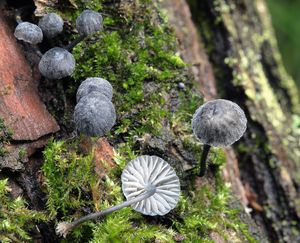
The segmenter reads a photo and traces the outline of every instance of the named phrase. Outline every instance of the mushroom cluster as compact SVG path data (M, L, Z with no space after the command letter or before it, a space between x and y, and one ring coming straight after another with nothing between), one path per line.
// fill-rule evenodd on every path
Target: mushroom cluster
M65 237L70 231L87 220L92 220L103 216L128 206L132 206L134 210L143 214L153 216L159 215L162 216L166 214L176 206L179 200L180 192L180 184L179 179L174 170L166 161L156 156L151 156L145 155L137 157L135 160L130 161L124 169L121 178L123 192L127 200L120 204L104 210L100 212L92 213L69 223L67 222L62 222L57 225L56 230L57 234Z
M108 81L101 78L94 77L92 78L88 78L82 82L77 91L76 100L77 98L77 104L74 111L74 118L76 126L78 132L92 137L96 136L101 137L108 133L114 125L116 120L116 114L114 105L111 101L113 94L113 89L111 85Z
M73 56L69 51L87 36L92 34L102 29L103 23L102 15L100 13L90 10L84 10L76 20L76 28L80 36L73 41L68 45L64 47L54 47L47 51L41 58L39 65L39 72L45 77L49 79L60 79L71 75L75 68L75 60ZM33 23L19 21L14 34L17 39L21 40L34 45L43 42L43 35L50 39L54 38L63 31L64 20L60 16L54 13L49 13L40 18L38 25L32 24Z
M228 100L222 99L217 99L205 103L197 109L192 119L192 128L195 135L204 145L204 147L201 159L201 167L199 176L203 176L205 174L206 166L206 160L211 146L218 147L223 147L230 146L242 137L246 130L247 126L247 120L244 111L235 103Z

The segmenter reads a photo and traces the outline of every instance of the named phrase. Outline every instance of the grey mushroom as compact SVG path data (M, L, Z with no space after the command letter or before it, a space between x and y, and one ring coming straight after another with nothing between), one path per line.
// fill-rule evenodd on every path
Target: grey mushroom
M75 60L72 54L66 50L62 48L58 47L54 47L46 52L42 57L39 63L39 70L42 75L49 79L60 79L71 75L75 67Z
M92 213L79 219L69 223L67 222L62 222L57 225L56 230L57 234L65 237L71 230L86 221L101 217L120 209L131 205L133 209L143 214L152 216L159 215L165 215L177 205L180 193L180 184L179 179L171 166L164 160L156 156L146 156L140 156L134 160L129 162L123 171L121 178L122 184L122 189L127 201L120 204L104 210L100 212Z
M101 14L97 12L90 10L84 10L76 20L76 28L78 31L80 35L82 35L86 36L94 33L102 29L103 23L103 19Z
M205 174L206 166L206 159L211 146L218 147L225 147L231 145L242 137L246 130L247 126L247 120L245 114L241 108L235 103L228 100L222 99L218 99L211 101L207 102L198 108L195 113L192 119L192 128L195 135L204 145L204 149L202 154L200 176L202 176Z
M49 38L52 38L56 36L62 32L64 23L62 18L58 15L54 13L51 13L47 14L40 19L38 25L42 30L45 36Z
M74 114L74 118L77 130L81 133L90 136L97 136L101 137L108 133L114 125L116 120L116 115L115 108L113 104L107 97L102 94L98 92L94 91L89 94L89 95L82 97L75 107Z
M21 40L27 42L31 44L37 44L42 42L43 38L43 33L39 26L36 25L28 22L22 22L18 24L15 30L14 35L18 40Z
M113 93L113 88L111 84L107 80L100 78L94 77L90 77L92 78L88 78L82 82L77 91L76 97L77 101L78 102L79 102L81 98L86 96L92 92L98 92L103 95L107 97L110 101L112 99Z

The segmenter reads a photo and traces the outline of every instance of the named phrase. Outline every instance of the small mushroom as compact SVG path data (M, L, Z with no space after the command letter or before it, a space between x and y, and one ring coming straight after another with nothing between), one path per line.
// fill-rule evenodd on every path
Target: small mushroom
M218 99L211 101L207 102L198 108L195 113L192 119L192 128L195 135L204 145L204 147L201 159L201 167L199 176L203 176L205 174L206 166L206 159L209 152L211 146L218 147L225 147L231 145L242 137L246 130L247 126L247 120L245 114L241 108L235 103L228 100L222 99Z
M101 14L97 12L90 10L84 10L76 20L76 28L78 31L80 35L86 36L94 33L102 29L103 23L103 19Z
M140 195L151 188L155 188L155 193L150 197L133 204L132 206L134 210L143 214L152 216L159 215L164 215L166 214L175 207L179 199L180 189L180 184L179 179L174 170L168 163L159 157L146 155L137 157L136 159L127 164L127 165L123 171L121 178L122 182L122 189L125 196L128 201L133 199L137 196Z
M43 33L39 26L36 25L28 22L22 22L18 24L15 30L14 35L18 40L21 40L27 42L31 44L37 44L42 42L43 38Z
M49 79L60 79L71 75L75 67L75 60L72 54L66 50L62 48L58 47L54 47L46 52L42 57L39 63L39 70L42 75Z
M50 13L45 15L39 20L38 26L42 29L42 30L45 36L49 38L52 38L56 36L63 31L63 27L64 23L62 18L58 15L54 13Z
M92 213L70 223L66 222L62 222L57 225L56 230L57 234L65 237L71 230L87 220L92 220L106 215L122 208L132 205L133 209L143 214L152 216L159 215L165 215L176 206L179 199L180 189L180 184L179 179L171 166L164 160L156 156L146 156L138 156L135 160L130 161L123 171L121 178L122 184L122 189L127 201L120 204L104 210L101 212Z
M90 10L84 10L76 20L76 28L79 32L80 36L74 39L70 44L65 47L65 49L70 50L71 50L87 36L96 32L102 29L103 25L103 19L101 14L97 12Z
M90 136L103 136L109 132L114 125L116 120L116 114L115 109L113 104L107 97L102 94L98 92L94 91L89 94L89 95L82 97L75 107L74 114L74 118L77 130L81 133Z
M110 100L112 99L113 93L113 88L111 84L107 80L100 78L94 77L92 78L88 78L80 84L79 88L78 88L76 96L77 102L79 102L81 98L86 96L92 92L98 92L102 94L108 98Z

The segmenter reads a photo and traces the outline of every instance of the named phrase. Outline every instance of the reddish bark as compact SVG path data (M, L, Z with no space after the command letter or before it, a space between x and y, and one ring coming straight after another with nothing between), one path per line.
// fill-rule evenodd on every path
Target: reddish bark
M0 19L0 76L0 116L4 121L7 126L13 130L13 140L36 140L44 135L58 131L59 127L54 119L46 109L44 104L41 101L38 92L38 85L40 78L40 76L37 71L32 70L29 63L25 58L21 48L14 36L10 27L1 14Z

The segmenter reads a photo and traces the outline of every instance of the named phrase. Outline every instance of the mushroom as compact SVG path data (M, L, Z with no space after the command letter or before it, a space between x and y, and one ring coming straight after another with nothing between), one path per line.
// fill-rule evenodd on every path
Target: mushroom
M42 75L49 79L60 79L71 75L75 67L75 60L72 54L66 50L62 48L58 47L54 47L46 52L42 57L39 63L39 70Z
M92 91L89 95L82 97L75 107L74 114L74 118L77 130L81 133L90 136L103 136L109 132L114 125L116 120L116 114L114 106L112 102L105 96L97 91Z
M77 91L76 98L78 103L82 97L86 96L92 92L98 92L102 94L108 98L110 100L112 99L113 93L113 88L111 84L107 80L100 78L94 77L90 77L92 78L88 78L81 83Z
M42 30L45 36L49 38L53 38L54 37L63 31L63 27L64 23L62 18L58 15L54 13L50 13L45 15L39 20L38 26L42 29Z
M129 162L123 171L121 178L123 192L127 200L120 204L104 210L100 212L92 213L69 223L67 222L62 222L57 225L56 230L57 234L65 237L71 230L87 220L92 220L106 215L122 208L132 205L133 209L143 214L152 216L159 215L165 215L176 206L179 199L180 189L180 184L179 179L174 170L166 161L156 156L150 156L144 155L136 158L136 159Z
M102 29L103 25L103 19L101 14L97 12L90 10L84 10L76 20L76 28L78 31L80 35L85 36L92 34Z
M39 26L36 25L28 22L22 22L18 24L15 30L14 35L18 40L21 40L27 42L31 44L37 44L42 42L43 38L43 33Z
M198 108L195 113L192 119L192 128L195 135L204 145L203 151L200 164L201 166L199 176L204 176L206 168L206 160L211 146L218 147L225 147L231 145L242 137L246 130L247 126L247 120L245 114L241 108L235 103L228 100L222 99L218 99L211 101L207 102Z
M76 28L80 35L80 36L73 41L67 46L66 47L67 50L71 50L73 48L79 43L87 36L101 30L103 26L103 19L101 14L97 12L90 10L85 10L77 17L76 22Z

